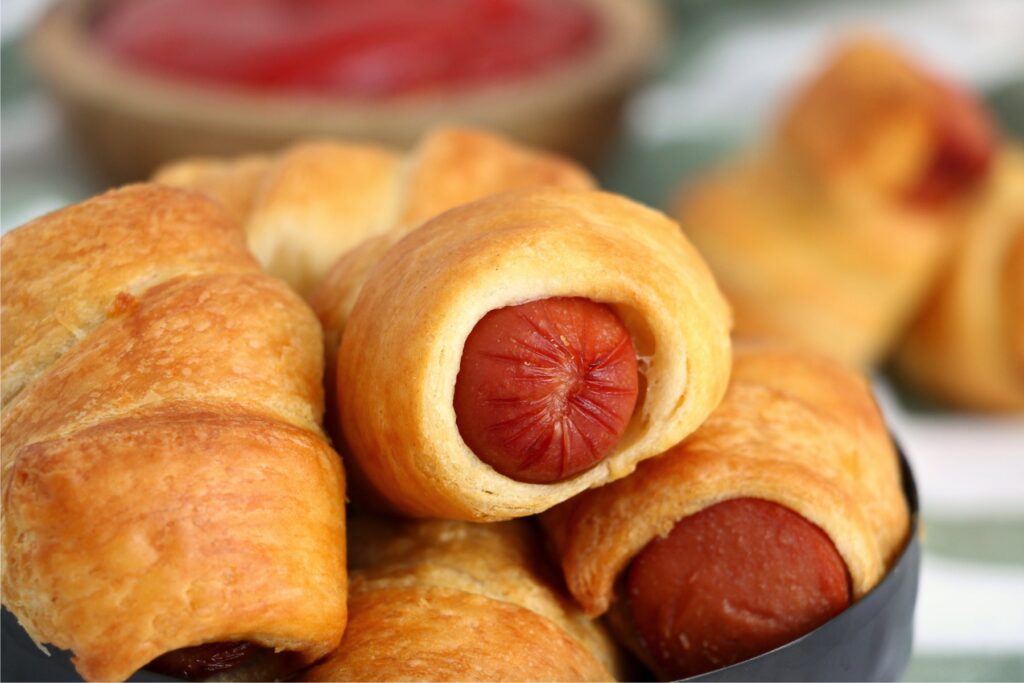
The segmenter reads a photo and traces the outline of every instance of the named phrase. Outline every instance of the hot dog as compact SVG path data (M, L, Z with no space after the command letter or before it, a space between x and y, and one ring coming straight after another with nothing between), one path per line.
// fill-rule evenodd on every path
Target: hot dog
M337 359L338 419L351 455L348 459L356 500L373 499L407 516L492 521L535 514L586 489L626 476L642 460L659 454L697 427L725 393L730 361L729 311L705 264L677 226L661 214L614 195L599 192L538 188L494 195L441 213L384 251L366 274L345 324Z
M849 606L850 592L846 566L827 535L799 515L778 504L752 498L739 498L713 505L676 523L669 535L651 541L633 561L625 579L628 607L635 629L663 676L680 679L725 666L771 650L809 631Z
M546 483L562 480L584 471L603 459L623 434L636 404L638 382L636 354L627 329L608 307L582 298L551 298L491 311L477 324L467 339L456 384L454 403L460 434L476 455L503 474L520 481Z
M733 663L776 647L818 626L877 585L905 543L909 526L907 507L901 492L898 459L866 381L843 365L801 351L747 345L736 348L731 385L722 403L693 435L663 454L641 463L629 477L583 493L540 516L571 593L591 616L607 613L616 635L662 679L675 679Z

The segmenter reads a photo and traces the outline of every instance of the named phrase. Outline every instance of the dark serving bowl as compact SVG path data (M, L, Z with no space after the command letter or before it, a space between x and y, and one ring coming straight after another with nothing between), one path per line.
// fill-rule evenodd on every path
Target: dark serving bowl
M915 480L905 456L900 452L903 486L911 514L911 535L901 555L889 573L871 592L822 626L794 641L754 658L689 679L693 681L895 681L901 678L910 660L913 636L913 617L916 600L921 557L919 534L919 502ZM6 608L2 615L2 659L0 663L0 681L81 681L70 661L70 653L52 648L50 657L37 648ZM173 679L147 671L139 671L130 681L168 681Z

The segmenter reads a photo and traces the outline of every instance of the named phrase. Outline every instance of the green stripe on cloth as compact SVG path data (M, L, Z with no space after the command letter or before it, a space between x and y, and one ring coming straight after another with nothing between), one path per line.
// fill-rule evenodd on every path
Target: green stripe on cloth
M1024 567L1024 518L1004 518L970 517L963 519L948 518L927 513L924 522L924 548L927 553L992 565L1008 565Z
M916 655L913 659L904 680L909 682L918 681L1024 681L1024 654L980 654L962 653L945 655Z

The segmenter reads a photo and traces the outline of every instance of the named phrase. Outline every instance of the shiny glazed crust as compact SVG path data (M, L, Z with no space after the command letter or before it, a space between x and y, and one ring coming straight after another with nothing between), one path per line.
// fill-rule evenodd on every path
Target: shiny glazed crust
M840 201L778 150L762 151L718 169L685 190L676 201L674 215L708 261L735 312L737 336L771 338L809 347L856 366L870 366L886 353L923 298L950 245L951 232L925 215L894 207L870 195L851 195Z
M154 186L129 186L35 220L3 237L3 601L35 640L74 651L77 670L88 680L122 680L163 652L205 642L244 640L297 653L313 662L336 646L345 625L344 481L339 460L318 427L322 409L320 333L313 314L284 284L264 275L245 250L240 230L216 206L198 194Z
M956 406L988 410L1024 411L1024 151L1007 147L999 156L980 194L967 208L961 219L963 230L951 261L940 276L939 282L897 350L895 361L897 371L914 385Z
M246 207L241 217L251 249L266 271L285 280L302 295L309 295L339 257L368 238L391 232L397 237L444 210L495 192L546 184L585 188L594 187L591 177L577 165L552 154L531 150L489 133L463 128L439 128L425 135L417 147L407 154L382 146L329 141L301 142L270 158L246 156L236 160L188 159L161 167L153 177L156 182L200 190L237 212Z
M338 356L337 389L341 422L353 461L394 508L408 515L474 520L497 520L537 513L584 490L628 475L641 460L662 452L694 430L718 403L727 383L730 362L729 311L703 261L671 220L659 213L608 193L538 189L497 195L446 212L404 238L372 269L349 318ZM562 296L580 296L611 305L631 332L646 385L627 432L607 458L592 469L566 481L550 485L526 484L503 476L477 458L463 441L456 426L453 397L464 342L475 325L488 311L533 300Z
M613 673L623 674L621 655L601 625L585 617L569 598L560 592L533 529L522 521L483 525L447 521L396 522L356 517L350 528L351 565L353 570L349 625L340 648L303 675L305 680L324 681L373 680L613 680Z
M659 457L642 462L633 475L604 487L586 492L547 512L542 519L571 592L589 615L602 615L615 601L616 581L634 557L653 539L669 532L678 520L724 500L751 496L781 504L820 527L831 539L848 567L854 598L862 596L878 582L904 545L908 531L908 510L902 494L898 460L866 381L837 363L806 353L772 347L743 345L736 348L732 379L723 403L691 437Z

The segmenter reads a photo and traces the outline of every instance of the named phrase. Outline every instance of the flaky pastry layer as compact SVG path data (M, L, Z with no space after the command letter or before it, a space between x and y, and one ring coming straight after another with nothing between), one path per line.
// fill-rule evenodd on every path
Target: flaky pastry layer
M478 520L503 519L537 513L586 489L626 476L644 459L660 453L694 430L718 403L726 387L730 362L729 311L705 264L674 223L661 214L614 195L552 188L500 194L448 211L407 236L384 255L361 290L347 324L338 357L337 390L342 428L356 466L395 509L412 516ZM643 390L629 427L607 458L593 468L563 482L546 485L522 483L500 474L475 456L459 435L453 403L454 388L465 340L478 321L490 310L548 297L583 297L611 305L632 335L643 376Z
M659 457L642 462L631 476L582 494L550 510L541 517L572 594L590 615L602 615L615 601L617 578L649 542L668 533L680 519L727 499L750 497L772 501L791 509L824 530L847 565L854 597L861 597L879 581L903 547L908 534L908 509L902 493L898 458L866 381L837 363L809 353L773 347L738 345L730 386L720 406L694 434Z
M353 574L349 627L340 648L304 675L305 680L613 680L613 673L624 674L622 657L601 625L585 617L559 588L533 529L521 521L482 525L448 521L398 522L356 517L351 523L350 550Z
M296 654L298 661L311 662L336 647L345 625L344 480L339 460L322 434L321 335L314 314L285 284L263 274L245 249L243 233L217 206L197 193L143 184L118 190L43 217L3 236L3 346L2 481L3 497L3 602L36 641L72 650L78 671L89 680L122 680L165 652L202 643L243 640Z

